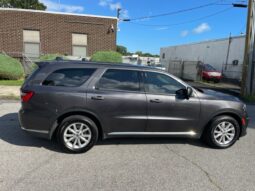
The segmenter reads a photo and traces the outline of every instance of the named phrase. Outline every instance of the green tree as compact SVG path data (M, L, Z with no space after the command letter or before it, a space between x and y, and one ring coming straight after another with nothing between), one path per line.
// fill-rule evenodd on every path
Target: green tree
M46 6L42 3L37 0L0 0L0 7L11 8L29 9L42 10L46 10L47 6Z
M125 46L117 45L117 52L118 52L123 55L127 55L127 48Z
M143 54L143 52L141 51L137 51L134 53L140 56L144 55Z

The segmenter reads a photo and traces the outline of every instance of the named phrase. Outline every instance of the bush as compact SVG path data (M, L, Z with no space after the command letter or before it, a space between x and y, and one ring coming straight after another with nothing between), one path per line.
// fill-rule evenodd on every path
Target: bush
M59 54L46 54L41 56L40 56L39 60L42 61L51 61L56 60L56 57L62 57L64 60L65 58L63 55Z
M0 54L0 79L10 80L14 80L21 79L24 75L24 71L22 66L20 62L17 60L11 57L6 55Z
M122 55L120 53L112 51L99 51L92 55L91 60L91 61L102 62L112 62L121 63L122 61Z

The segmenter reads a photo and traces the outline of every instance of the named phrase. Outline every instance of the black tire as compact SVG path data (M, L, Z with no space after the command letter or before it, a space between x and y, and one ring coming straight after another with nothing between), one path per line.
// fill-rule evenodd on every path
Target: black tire
M214 79L214 83L219 83L221 81L218 79Z
M93 147L97 141L98 139L98 129L94 121L87 117L79 115L74 115L66 118L62 121L58 129L58 134L57 134L59 142L64 151L74 153L83 153L87 151ZM86 146L85 146L81 148L75 148L68 146L64 139L64 135L65 131L71 124L75 124L76 123L83 124L88 128L91 135L90 139Z
M222 149L227 148L231 146L238 140L240 133L240 126L239 124L233 117L229 116L218 116L213 119L209 125L205 130L202 137L205 142L210 146L216 148ZM230 123L233 125L235 133L233 138L229 143L225 144L221 144L217 142L214 136L215 131L217 126L223 122L227 122L228 124Z

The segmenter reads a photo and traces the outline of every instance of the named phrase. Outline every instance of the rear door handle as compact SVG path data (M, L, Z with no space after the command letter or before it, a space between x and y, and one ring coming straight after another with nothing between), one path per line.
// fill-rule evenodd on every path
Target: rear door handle
M162 102L158 99L151 99L150 102L153 103L160 103Z
M94 100L104 100L104 97L102 96L92 96L91 99Z

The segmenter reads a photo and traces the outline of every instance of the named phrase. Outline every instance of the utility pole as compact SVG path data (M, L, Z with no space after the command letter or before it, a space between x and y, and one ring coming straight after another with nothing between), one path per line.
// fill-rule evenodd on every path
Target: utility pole
M60 0L58 0L58 5L59 13L61 11Z
M252 35L254 36L253 28L252 29L254 20L252 12L253 12L254 6L254 0L249 0L248 7L247 23L246 30L246 37L245 46L244 57L242 73L241 91L241 95L243 96L252 94L252 83L253 79L251 79L253 71L251 70L248 71L248 67L252 69L251 65L253 65L253 53L251 52L253 49L254 43L253 41L251 44L251 37L254 41L254 37L253 38Z
M117 11L117 17L119 21L120 16L121 8L118 8Z
M229 38L227 50L226 60L225 65L225 70L226 72L227 68L229 58L230 48L232 40L231 34L230 32Z
M120 18L121 8L118 8L117 11L117 30L115 31L119 31L120 30L119 27Z

